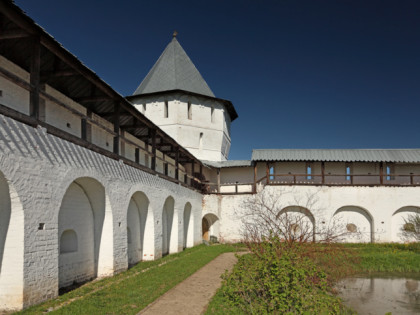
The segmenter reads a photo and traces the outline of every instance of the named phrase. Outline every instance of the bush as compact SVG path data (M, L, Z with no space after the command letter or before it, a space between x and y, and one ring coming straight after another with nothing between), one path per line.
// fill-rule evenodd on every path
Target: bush
M240 308L244 313L259 314L299 314L307 312L312 313L339 313L343 308L341 301L330 294L330 283L327 272L316 263L310 249L309 244L296 243L292 245L279 241L275 236L254 246L254 254L242 256L230 275L224 274L225 284L222 288L222 292L234 306Z

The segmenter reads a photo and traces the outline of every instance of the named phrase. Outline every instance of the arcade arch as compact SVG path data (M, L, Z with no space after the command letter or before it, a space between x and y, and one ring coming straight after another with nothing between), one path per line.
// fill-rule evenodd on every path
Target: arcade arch
M209 241L211 240L211 236L217 236L219 233L219 219L215 214L207 213L202 219L202 236L203 240Z
M191 212L192 208L191 203L187 202L184 208L183 223L184 223L183 236L183 247L184 249L188 247L193 247L194 245L193 237L194 233L193 227L194 227L193 221L193 217Z
M337 220L338 224L343 226L344 230L343 232L347 234L345 240L347 242L374 242L374 234L373 219L370 213L365 209L361 207L355 206L343 206L337 210L334 214L334 218Z
M174 226L177 222L174 219L174 205L175 203L173 197L169 196L166 200L163 207L162 214L162 255L166 255L174 251L174 244L176 243L175 239Z
M95 179L85 177L74 180L67 189L62 200L58 218L58 239L62 241L69 241L73 242L72 244L60 242L59 267L59 287L64 287L72 284L76 282L80 283L102 275L110 274L112 267L113 252L112 225L112 213L110 209L109 202L106 197L104 187ZM71 246L73 250L68 251L60 246Z
M153 225L153 218L151 221L149 217L153 215L149 213L149 200L145 194L141 192L136 192L131 198L129 204L127 214L127 248L128 264L132 265L143 259L143 257L153 253L154 237L153 228L150 227Z
M411 216L416 215L420 215L420 207L414 206L405 206L395 211L392 216L391 221L391 241L396 242L416 241L415 237L410 237L409 233L402 233L407 219Z
M282 222L283 227L289 237L294 239L298 239L302 241L315 241L315 219L313 215L309 209L300 206L292 205L284 208L279 212L277 216Z

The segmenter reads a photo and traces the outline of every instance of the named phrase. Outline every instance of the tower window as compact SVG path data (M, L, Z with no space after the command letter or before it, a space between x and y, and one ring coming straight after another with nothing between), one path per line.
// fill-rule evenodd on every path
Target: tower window
M203 146L203 134L201 131L199 138L199 149L201 150Z
M188 119L191 120L192 118L192 109L191 102L188 102Z
M215 113L214 106L212 106L211 109L211 122L214 123L215 121L214 122L215 118Z
M164 118L168 118L169 117L168 106L168 101L165 101L164 106Z
M309 163L307 163L306 168L306 172L307 176L306 177L307 180L311 180L312 178L312 165Z

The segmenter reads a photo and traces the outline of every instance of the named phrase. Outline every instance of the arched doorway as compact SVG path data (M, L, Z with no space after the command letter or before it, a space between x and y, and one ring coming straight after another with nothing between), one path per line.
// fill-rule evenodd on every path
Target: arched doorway
M209 241L210 224L206 218L203 218L202 221L202 236L203 240Z
M109 261L113 251L112 222L112 214L110 210L106 211L106 200L104 187L98 182L91 178L79 178L71 183L66 192L63 198L59 212L58 223L59 257L59 287L65 287L77 283L82 283L101 275L109 274L113 263Z
M136 192L130 200L129 206L127 212L127 248L128 264L132 265L142 260L145 251L146 225L148 221L148 215L149 201L147 197L144 193L140 192ZM149 232L146 236L150 237Z
M334 214L334 218L339 226L341 226L342 232L345 236L344 241L353 243L364 242L373 242L374 238L373 219L371 215L366 209L356 206L345 206L338 209Z
M212 241L213 238L217 239L218 238L219 230L219 219L216 215L209 213L202 218L202 236L203 240L210 241Z

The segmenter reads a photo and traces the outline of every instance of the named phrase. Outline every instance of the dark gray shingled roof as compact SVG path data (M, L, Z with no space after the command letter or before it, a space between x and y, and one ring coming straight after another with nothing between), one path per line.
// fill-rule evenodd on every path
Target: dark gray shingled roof
M162 91L176 90L178 89L200 94L211 97L216 97L213 93L195 66L175 37L172 40L167 46L158 60L133 94L134 95L159 92Z
M238 160L218 161L214 161L202 160L201 162L205 165L216 168L220 168L237 167L247 167L252 166L252 162L249 160Z
M252 161L328 161L351 162L391 162L414 163L420 163L420 149L257 149L252 151Z

